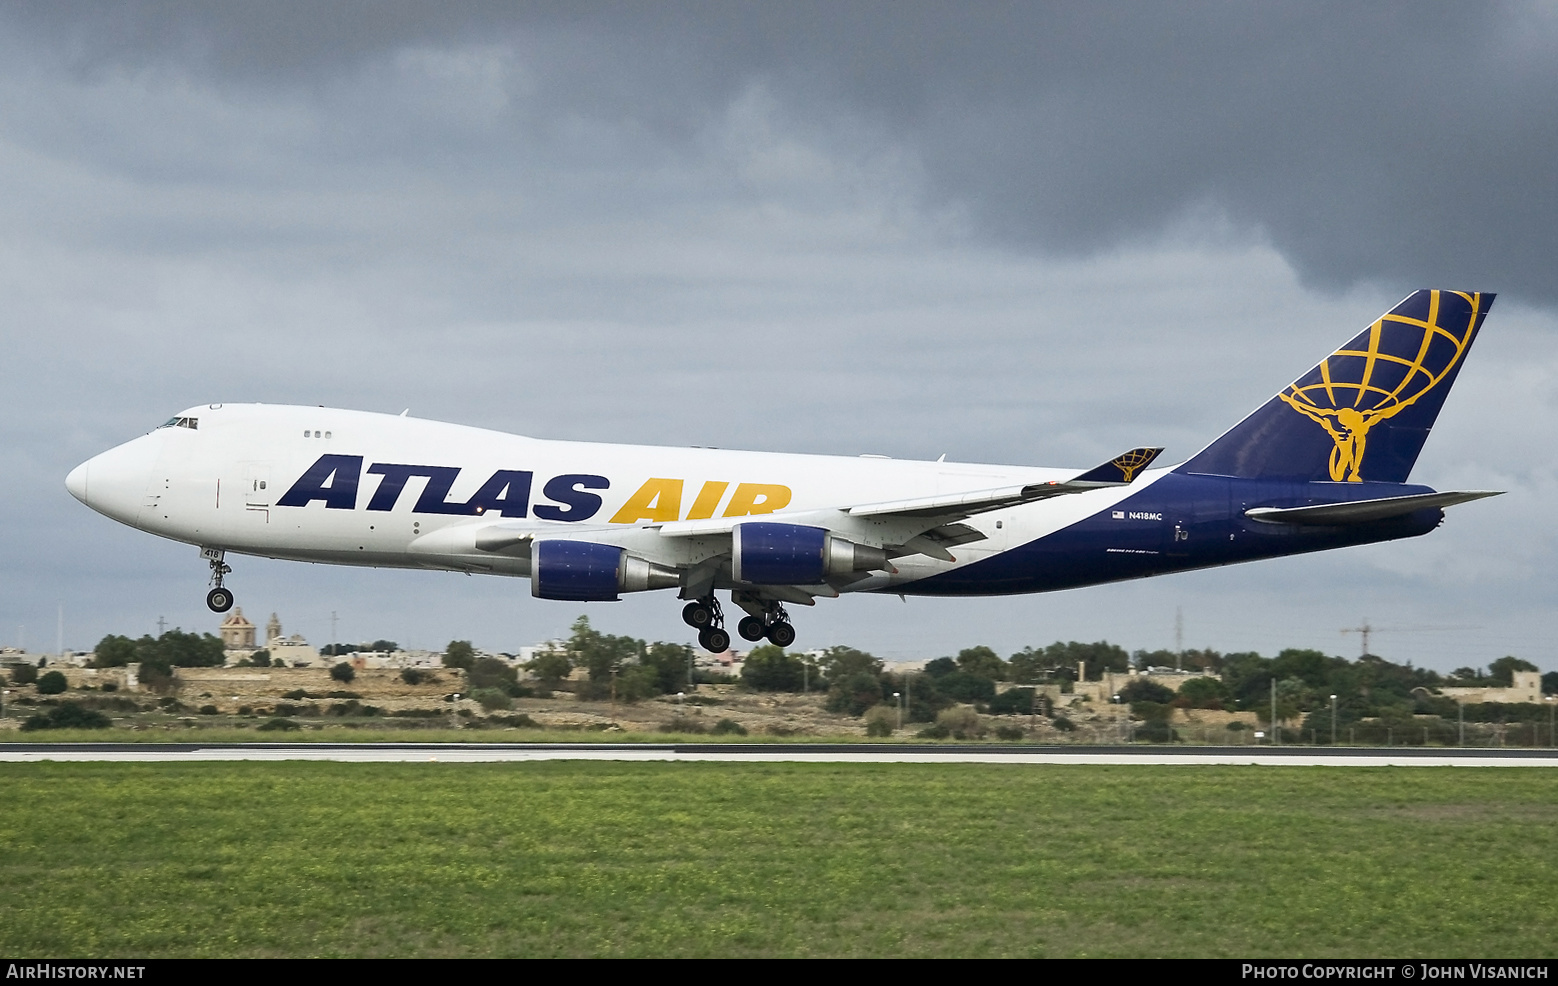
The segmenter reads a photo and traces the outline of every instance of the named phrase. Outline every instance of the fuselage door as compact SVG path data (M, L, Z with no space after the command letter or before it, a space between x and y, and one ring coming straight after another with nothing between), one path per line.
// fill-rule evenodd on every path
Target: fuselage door
M271 467L270 462L252 461L241 462L241 493L246 511L256 511L263 515L264 519L268 522L269 511L274 501L274 492L270 489Z

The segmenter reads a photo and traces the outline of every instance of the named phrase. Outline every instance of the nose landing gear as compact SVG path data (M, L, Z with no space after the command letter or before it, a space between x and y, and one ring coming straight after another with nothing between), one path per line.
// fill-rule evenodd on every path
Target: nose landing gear
M232 593L223 586L224 577L232 572L232 568L224 563L225 552L221 549L203 549L202 556L208 560L211 571L211 583L213 587L207 594L206 601L208 608L217 613L225 613L231 609L234 601Z

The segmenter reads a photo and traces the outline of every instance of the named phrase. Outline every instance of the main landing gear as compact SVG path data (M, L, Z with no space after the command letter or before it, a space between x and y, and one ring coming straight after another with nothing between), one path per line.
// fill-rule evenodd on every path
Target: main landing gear
M204 549L202 555L208 560L211 571L211 583L213 587L207 594L206 601L208 608L217 613L225 613L231 609L234 601L232 593L223 586L224 577L232 572L232 568L224 563L225 552L220 549Z
M681 616L687 624L697 630L700 646L709 652L717 654L725 652L730 646L730 637L727 631L723 629L723 615L716 597L711 594L686 604Z
M783 606L777 602L768 602L760 615L754 614L746 616L738 622L738 632L744 639L754 642L766 638L774 645L783 648L792 645L797 635Z
M734 600L750 613L738 622L737 629L743 639L754 642L764 639L781 648L787 647L794 643L796 634L785 609L779 602L767 601L758 612L753 612L758 606L752 599L741 597ZM731 640L729 633L724 629L724 618L718 602L712 594L687 603L682 612L683 621L699 631L699 644L710 653L721 653L729 648Z
M731 648L731 634L724 629L724 614L720 610L720 602L710 593L704 597L682 606L682 621L698 632L698 644L711 654L722 654ZM767 603L758 614L745 615L735 626L735 631L742 635L742 639L756 641L765 638L775 646L789 646L795 642L795 629L790 624L790 616L779 603ZM748 606L748 601L736 600L744 606Z

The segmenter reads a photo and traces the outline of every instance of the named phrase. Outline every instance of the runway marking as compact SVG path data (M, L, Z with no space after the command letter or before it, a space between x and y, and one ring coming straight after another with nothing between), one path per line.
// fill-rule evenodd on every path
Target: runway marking
M683 744L648 745L484 744L104 744L0 744L0 762L179 762L290 761L468 763L481 762L530 762L560 760L635 762L968 763L1192 766L1201 765L1325 766L1377 767L1385 766L1558 767L1558 750L1510 749L1466 750L1291 749L1094 747L1085 749L1004 747L897 747L890 745L711 745Z

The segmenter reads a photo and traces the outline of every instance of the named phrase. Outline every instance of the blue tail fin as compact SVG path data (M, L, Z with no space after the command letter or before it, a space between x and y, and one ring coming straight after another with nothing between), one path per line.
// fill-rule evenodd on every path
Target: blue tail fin
M1495 295L1420 289L1179 468L1177 472L1295 480L1405 482Z

